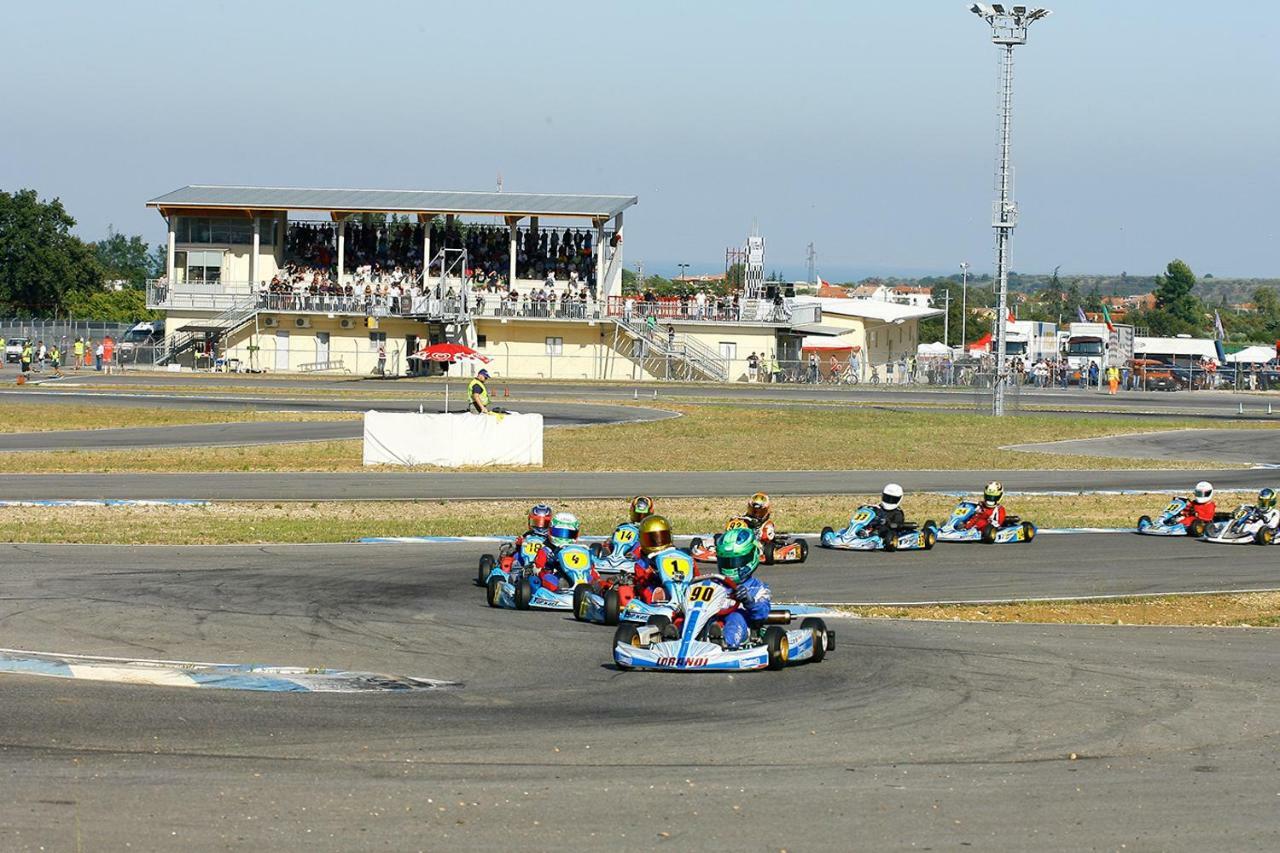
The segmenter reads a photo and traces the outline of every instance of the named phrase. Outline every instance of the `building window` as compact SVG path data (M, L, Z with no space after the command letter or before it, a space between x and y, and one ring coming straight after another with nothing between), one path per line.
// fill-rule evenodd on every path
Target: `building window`
M477 349L484 348L487 346L487 337L484 335L477 335Z
M247 245L252 241L253 220L247 219L197 217L177 217L175 228L175 239L176 243L193 244Z
M719 350L721 358L731 361L736 360L736 342L718 342Z
M175 266L185 270L185 281L193 283L213 284L220 283L223 257L223 251L188 251L183 253L175 253Z
M370 348L371 351L376 352L380 346L385 346L386 342L386 332L369 332Z
M272 246L275 242L277 220L273 218L258 219L259 237L260 246Z
M558 356L563 354L563 337L547 337L545 340L546 354L550 356Z

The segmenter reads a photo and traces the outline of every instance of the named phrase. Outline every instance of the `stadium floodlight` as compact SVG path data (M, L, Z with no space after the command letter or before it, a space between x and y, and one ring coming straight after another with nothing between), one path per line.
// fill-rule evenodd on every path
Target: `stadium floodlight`
M1013 71L1013 47L1026 43L1029 24L1052 14L1048 9L1016 5L1008 9L1002 4L975 3L969 8L992 28L992 42L1002 49L999 101L999 172L998 179L999 197L993 208L992 223L996 238L996 276L998 284L998 298L996 324L996 375L993 384L993 415L1005 415L1006 353L1008 306L1008 273L1012 230L1017 224L1017 207L1012 197L1012 175L1010 155Z

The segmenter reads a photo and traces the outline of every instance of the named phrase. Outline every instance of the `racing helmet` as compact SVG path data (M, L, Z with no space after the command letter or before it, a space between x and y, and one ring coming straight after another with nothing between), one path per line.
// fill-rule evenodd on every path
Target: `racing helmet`
M639 523L654 513L654 502L651 497L643 496L636 496L631 500L629 509L630 519L631 523Z
M985 486L983 500L984 505L988 507L994 507L1001 501L1003 494L1003 485L998 481L992 481Z
M567 512L559 512L552 517L549 533L549 540L555 547L562 547L578 539L580 528L580 522L574 514Z
M768 518L771 512L771 499L766 493L758 492L749 499L747 513L749 517L759 520L763 520Z
M553 512L552 508L546 504L540 503L529 510L528 521L529 529L535 532L545 536L551 524Z
M1277 502L1276 492L1270 488L1264 488L1259 493L1257 501L1258 507L1262 509L1275 509Z
M663 516L651 515L642 520L639 525L639 540L641 552L647 556L672 547L673 542L671 529L668 521Z
M890 510L897 508L900 504L904 493L902 488L899 484L893 483L889 483L883 489L880 503L881 509Z
M1213 485L1207 481L1201 481L1196 484L1194 491L1194 503L1207 503L1213 496Z
M735 582L740 583L749 579L757 568L759 561L759 552L754 532L746 528L736 528L727 531L720 536L716 546L717 568L720 574Z

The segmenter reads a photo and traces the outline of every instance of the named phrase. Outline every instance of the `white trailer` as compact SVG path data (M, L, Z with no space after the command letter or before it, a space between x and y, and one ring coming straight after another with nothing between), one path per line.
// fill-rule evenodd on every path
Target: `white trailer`
M1056 357L1058 350L1057 326L1050 322L1017 320L1007 323L1006 356L1020 358L1028 367L1040 359L1047 359Z

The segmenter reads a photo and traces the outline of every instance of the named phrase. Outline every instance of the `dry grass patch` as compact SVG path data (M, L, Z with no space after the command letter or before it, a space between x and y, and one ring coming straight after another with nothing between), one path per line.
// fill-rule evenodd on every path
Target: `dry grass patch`
M357 413L268 412L236 409L236 402L228 400L228 409L187 409L151 406L141 401L138 406L110 404L106 405L52 403L35 399L29 401L9 396L0 409L0 433L113 428L123 428L242 422L295 422L341 420L359 417Z
M1182 626L1224 627L1229 626L1280 627L1280 592L1265 592L1219 595L1188 595L1060 602L1031 601L988 605L895 606L841 607L837 610L869 618L979 622Z

